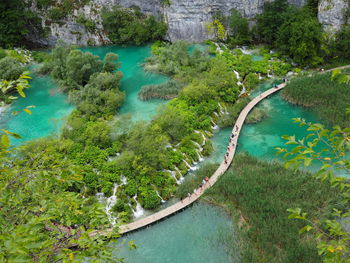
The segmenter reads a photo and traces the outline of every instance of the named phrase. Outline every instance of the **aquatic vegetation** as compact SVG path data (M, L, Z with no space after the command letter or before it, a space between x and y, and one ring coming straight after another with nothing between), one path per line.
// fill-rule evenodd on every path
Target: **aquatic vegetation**
M348 85L343 83L339 83L331 78L331 73L327 73L325 74L314 74L301 76L297 78L293 78L282 92L282 96L288 101L295 104L310 108L326 123L332 125L339 125L343 127L349 126L350 122L345 111L349 107L350 95L350 91Z
M143 100L147 100L156 98L165 99L172 99L176 97L182 89L184 86L183 84L179 82L174 80L171 80L165 83L152 85L146 85L142 87L140 92L139 93L139 98Z
M331 212L331 208L335 206L340 199L340 194L328 185L317 180L306 172L286 170L281 164L264 162L246 155L236 155L232 168L220 178L218 182L206 193L205 198L210 202L216 203L226 208L238 222L242 262L313 262L317 263L322 261L317 252L315 236L308 234L304 236L299 236L298 231L303 223L288 219L288 208L298 206L308 211L310 218L327 218Z

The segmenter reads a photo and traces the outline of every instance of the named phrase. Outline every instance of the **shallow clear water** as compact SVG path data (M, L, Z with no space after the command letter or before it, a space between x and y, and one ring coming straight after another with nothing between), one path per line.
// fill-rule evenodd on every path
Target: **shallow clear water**
M19 140L12 140L12 144L19 145L23 142L60 132L64 117L68 116L74 107L67 102L67 96L59 92L57 86L51 78L47 76L43 77L37 76L33 74L33 78L30 82L31 88L26 91L26 98L20 98L1 114L0 121L0 127L19 134L24 138ZM122 114L131 114L133 120L148 120L152 118L156 112L156 108L161 104L165 103L165 100L160 100L142 101L138 99L137 93L143 85L156 84L168 81L168 78L162 75L145 72L141 66L145 58L150 56L150 46L143 46L141 47L98 47L84 48L83 51L88 51L103 58L109 52L113 52L118 54L124 76L121 83L121 89L126 91L126 100L119 112ZM17 116L10 114L15 111L20 111L30 105L35 105L35 108L31 109L33 114L29 115L23 112Z
M307 135L305 127L299 127L298 124L293 123L292 118L300 117L312 122L320 122L320 120L312 113L300 107L295 106L283 100L279 93L273 95L268 99L263 100L259 107L264 107L268 114L267 118L256 124L245 124L241 132L238 143L238 151L245 151L252 155L260 158L269 160L277 158L276 153L276 147L285 147L284 145L285 141L280 137L283 135L295 135L297 139L301 139ZM265 84L260 86L260 88L251 96L256 96L260 92L271 88L271 84Z
M65 95L59 92L55 84L49 76L41 77L33 75L33 78L30 82L31 88L25 90L26 98L20 98L11 105L6 111L2 113L0 120L0 126L13 132L15 132L21 135L23 139L12 139L12 145L18 145L26 141L50 135L59 131L63 123L63 119L72 111L73 106L68 103ZM32 115L22 112L15 116L10 113L17 111L21 111L29 105L35 105L35 108L31 108Z
M100 57L103 59L106 54L110 52L118 54L119 58L119 62L121 62L121 70L124 75L121 82L121 90L126 91L126 98L124 104L118 112L121 114L131 114L131 116L134 121L143 120L149 120L156 114L158 106L166 102L165 100L156 99L147 101L141 101L138 97L138 93L142 86L152 84L159 84L168 81L168 77L158 74L147 72L143 70L142 65L145 59L151 55L149 45L145 46L138 46L140 47L132 46L124 47L112 46L94 47L82 48L83 51L89 52Z
M126 258L125 263L219 263L240 262L238 258L231 258L229 254L238 255L232 250L232 246L234 231L231 220L223 210L203 203L199 203L173 216L148 228L127 235L119 240L117 255ZM139 247L135 250L129 251L127 244L121 244L135 239L135 244ZM231 246L226 245L231 242ZM227 252L231 249L231 253Z

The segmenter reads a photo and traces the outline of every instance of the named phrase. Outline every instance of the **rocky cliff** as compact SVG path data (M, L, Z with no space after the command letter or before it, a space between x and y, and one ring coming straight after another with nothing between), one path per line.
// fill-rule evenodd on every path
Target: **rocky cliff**
M346 21L345 10L350 7L349 5L349 1L347 0L320 0L319 7L318 18L320 22L324 27L326 31L330 32L334 32L340 29L340 28Z
M46 13L39 11L34 0L32 4L31 9L38 12L43 18L42 23L46 30L46 37L39 36L34 32L28 35L28 39L35 43L52 46L59 38L68 43L80 45L100 45L109 43L109 39L104 33L101 21L100 12L103 7L110 8L115 5L126 7L138 6L144 13L151 13L166 20L169 26L168 34L167 38L171 41L182 39L194 42L199 42L204 40L210 38L206 29L206 23L210 22L214 13L220 11L224 14L228 14L230 9L234 8L240 11L243 16L253 18L256 14L260 13L265 2L270 0L170 0L170 5L163 5L164 0L91 0L90 3L75 10L63 20L59 21L53 21L49 19ZM320 0L319 13L319 20L328 28L339 28L344 19L343 8L347 6L348 0ZM95 30L87 30L84 25L77 23L77 16L82 15L93 21L96 25ZM304 5L307 0L289 0L290 3L300 6Z

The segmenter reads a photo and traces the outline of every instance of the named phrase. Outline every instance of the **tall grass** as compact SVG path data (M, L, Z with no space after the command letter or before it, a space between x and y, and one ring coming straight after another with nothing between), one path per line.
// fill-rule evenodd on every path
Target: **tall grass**
M331 207L338 199L339 195L327 185L315 180L310 174L303 172L293 172L284 168L281 164L264 162L252 157L240 154L236 156L233 165L205 195L205 198L224 207L233 214L238 214L236 219L240 228L239 233L242 262L253 263L270 263L323 262L317 253L314 236L310 234L299 235L298 231L303 225L301 221L288 219L287 208L299 207L309 212L310 218L327 216Z
M350 125L350 121L346 113L346 108L350 107L350 89L349 85L336 82L331 80L331 73L327 73L325 74L316 74L309 76L304 76L297 78L291 80L283 91L282 96L287 100L295 104L309 107L326 123L330 125L338 125L345 127Z
M163 99L171 99L176 97L184 86L184 85L176 81L172 80L169 81L165 83L152 85L146 85L142 87L138 97L142 100L147 100L156 98Z

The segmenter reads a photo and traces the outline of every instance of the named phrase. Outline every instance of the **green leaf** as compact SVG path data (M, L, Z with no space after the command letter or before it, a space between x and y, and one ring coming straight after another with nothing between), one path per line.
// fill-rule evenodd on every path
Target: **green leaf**
M10 142L9 138L7 134L3 134L1 137L1 142L4 147L7 148L10 146Z
M309 225L307 225L305 226L299 230L299 234L301 234L305 232L308 232L314 228Z

